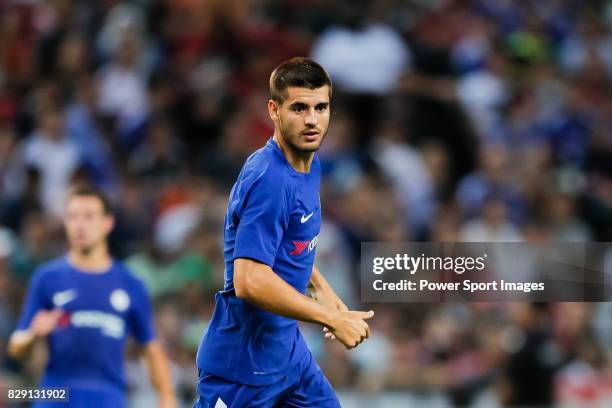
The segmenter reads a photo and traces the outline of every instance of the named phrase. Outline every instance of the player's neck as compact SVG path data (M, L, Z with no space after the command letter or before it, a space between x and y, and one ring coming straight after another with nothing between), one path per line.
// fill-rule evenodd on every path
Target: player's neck
M85 253L76 249L70 249L68 254L69 262L76 268L83 272L95 274L96 273L103 273L109 270L112 264L112 260L105 245L101 245Z
M314 152L307 152L297 151L290 146L276 133L275 133L273 137L280 149L283 154L289 163L297 172L304 173L309 173L312 162L314 158Z

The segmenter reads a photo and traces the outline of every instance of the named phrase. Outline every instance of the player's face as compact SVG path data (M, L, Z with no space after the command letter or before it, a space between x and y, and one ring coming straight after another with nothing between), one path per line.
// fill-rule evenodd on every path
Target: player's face
M65 220L65 228L70 248L82 252L89 252L98 246L105 243L108 235L112 229L113 225L113 217L104 211L103 203L96 196L74 196L69 198L66 211Z
M270 101L271 115L279 127L281 136L290 147L299 152L314 152L318 150L327 132L330 118L330 90L328 85L311 90L307 88L289 87L287 91L288 96L279 107L274 101Z

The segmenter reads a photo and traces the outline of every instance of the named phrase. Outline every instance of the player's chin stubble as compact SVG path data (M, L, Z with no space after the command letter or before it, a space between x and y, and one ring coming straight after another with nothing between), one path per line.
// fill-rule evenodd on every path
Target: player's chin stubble
M80 256L87 256L91 254L93 252L94 246L95 245L84 245L82 246L78 246L76 249Z
M284 140L287 145L294 151L300 153L313 153L318 151L327 133L327 129L321 133L321 139L319 143L316 147L306 147L300 146L299 142L300 142L301 133L293 133L285 126L280 117L279 118L279 125L281 136Z

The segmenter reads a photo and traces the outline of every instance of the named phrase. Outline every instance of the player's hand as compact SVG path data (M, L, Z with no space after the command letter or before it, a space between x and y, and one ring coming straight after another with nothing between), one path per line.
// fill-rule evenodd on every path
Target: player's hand
M329 328L324 326L323 328L324 336L327 339L334 340L336 339L335 335L331 332Z
M53 310L42 310L36 313L34 317L30 326L30 332L36 337L45 337L55 329L57 325L59 319L63 312L59 309L55 309Z
M373 311L366 312L362 311L339 311L335 316L331 326L329 329L332 335L349 349L356 347L358 345L370 335L370 329L365 320L372 318L375 315Z

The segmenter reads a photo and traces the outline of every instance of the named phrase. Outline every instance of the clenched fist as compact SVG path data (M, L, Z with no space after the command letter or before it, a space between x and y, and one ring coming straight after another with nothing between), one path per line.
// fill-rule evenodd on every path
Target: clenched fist
M356 347L358 345L370 335L370 330L368 325L365 320L372 318L375 315L373 311L366 312L362 311L337 311L329 328L332 335L349 349Z

